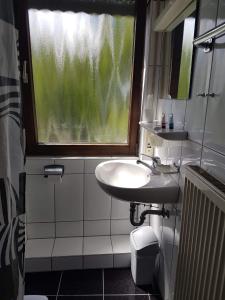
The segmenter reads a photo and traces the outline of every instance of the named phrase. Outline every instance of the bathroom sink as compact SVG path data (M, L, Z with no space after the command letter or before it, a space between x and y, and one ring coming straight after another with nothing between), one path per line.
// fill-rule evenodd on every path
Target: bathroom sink
M102 162L96 167L95 174L98 183L103 190L110 195L118 199L126 201L144 203L172 203L177 202L178 196L178 185L172 177L171 175L153 175L150 169L141 164L137 164L135 160L112 160L110 161Z

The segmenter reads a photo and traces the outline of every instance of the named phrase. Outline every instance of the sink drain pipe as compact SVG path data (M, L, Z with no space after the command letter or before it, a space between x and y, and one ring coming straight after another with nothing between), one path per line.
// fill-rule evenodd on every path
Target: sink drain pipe
M144 222L146 218L146 215L150 214L151 215L155 215L162 216L164 219L165 217L169 218L169 211L164 208L164 203L161 210L154 210L150 209L146 210L141 213L139 221L137 223L135 220L136 207L139 206L139 203L135 203L134 202L130 203L130 223L134 226L141 226ZM151 209L151 206L150 207Z

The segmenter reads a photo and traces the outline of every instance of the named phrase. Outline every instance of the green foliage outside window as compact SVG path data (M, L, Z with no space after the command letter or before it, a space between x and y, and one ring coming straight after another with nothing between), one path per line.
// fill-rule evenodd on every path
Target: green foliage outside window
M82 13L64 12L41 10L29 10L29 16L32 52L32 59L38 138L38 143L53 144L126 144L128 140L128 134L131 93L133 57L134 23L134 17L129 16L93 15Z

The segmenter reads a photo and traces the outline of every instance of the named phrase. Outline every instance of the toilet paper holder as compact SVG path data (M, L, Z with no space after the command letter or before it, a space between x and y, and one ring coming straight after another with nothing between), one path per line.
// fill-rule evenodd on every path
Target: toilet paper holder
M44 167L44 177L47 178L52 175L57 175L62 177L64 174L64 165L47 165L45 166Z

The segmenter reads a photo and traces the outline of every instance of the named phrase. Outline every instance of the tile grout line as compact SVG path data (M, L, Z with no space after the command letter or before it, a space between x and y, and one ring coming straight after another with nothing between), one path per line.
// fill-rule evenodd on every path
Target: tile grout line
M102 273L103 285L103 300L104 300L105 297L104 294L105 291L104 290L105 286L104 288L104 269L102 269Z
M57 300L58 298L59 293L61 284L63 273L65 271L62 271L60 277L58 288L57 292L56 299Z
M54 224L55 222L60 223L74 223L81 222L84 220L82 219L76 219L78 220L71 221L65 220L59 221L55 220L57 221L42 221L28 222L26 223L30 225L35 224ZM100 221L109 221L109 219L99 218L101 219L92 220L94 219L86 219L85 221L91 222ZM127 218L113 218L112 221L129 220L128 216ZM207 147L209 149L214 151L214 150ZM216 152L219 154L222 154L218 152ZM194 141L193 143L195 143Z
M53 201L54 205L54 227L55 231L54 238L55 240L57 236L56 229L56 185L54 182L53 187L54 185L53 193L54 203ZM55 166L56 163L56 160L54 158L53 162Z
M74 298L83 297L98 297L103 295L101 294L75 294L73 295L58 295L60 297L67 297L68 299L72 297ZM149 300L151 300L151 298L150 294L107 294L105 295L111 297L115 297L119 296L121 297L130 296L148 296L149 298ZM57 295L46 295L48 297L52 297L56 296L57 298ZM159 296L158 293L157 296Z
M149 296L151 295L146 293L140 294L129 294L125 293L123 294L104 294L107 296L114 296L112 297L119 296Z
M85 191L86 175L85 171L86 167L86 162L87 161L83 160L83 191L82 195L83 201L83 219L82 221L83 227L82 244L82 269L84 269L84 244L85 234L85 230L84 226L85 227L84 223L86 222L84 221L85 215Z
M55 240L54 238L53 245L51 252L50 259L51 267L51 271L53 271L53 254L55 246L55 242L56 238Z
M110 237L112 234L112 201L113 201L111 196L111 201L110 214Z
M69 297L67 298L72 297L92 297L90 296L98 297L104 295L102 294L78 294L64 295L62 294L57 296L62 297ZM119 296L146 296L151 297L150 294L128 294L124 293L126 294L104 294L105 297L105 295L110 297L110 296L114 297ZM53 297L57 295L55 295L45 295L48 297ZM159 296L159 294L156 294L156 296Z
M112 254L113 264L113 268L115 268L114 263L114 250L112 240L112 236L110 236L110 241L112 249Z

